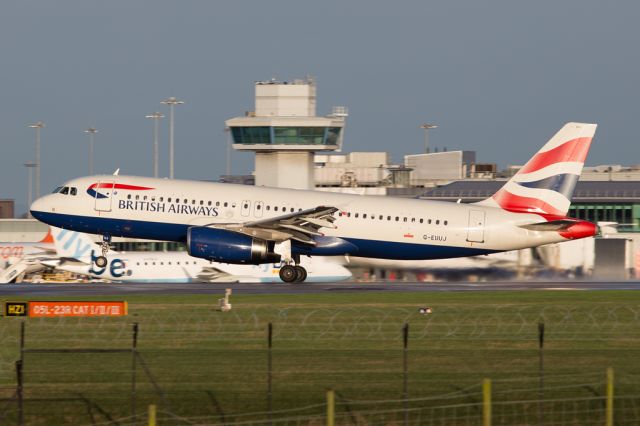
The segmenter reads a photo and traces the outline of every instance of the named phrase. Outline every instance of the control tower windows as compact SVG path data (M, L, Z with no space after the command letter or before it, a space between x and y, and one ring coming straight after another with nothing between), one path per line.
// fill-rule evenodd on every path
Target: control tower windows
M232 135L235 143L244 144L270 144L271 142L270 127L232 127Z
M338 139L340 134L341 128L337 127L329 127L327 131L326 142L324 142L328 145L337 145L338 143Z
M323 127L274 127L274 144L291 144L314 145L320 145L324 144L325 128Z

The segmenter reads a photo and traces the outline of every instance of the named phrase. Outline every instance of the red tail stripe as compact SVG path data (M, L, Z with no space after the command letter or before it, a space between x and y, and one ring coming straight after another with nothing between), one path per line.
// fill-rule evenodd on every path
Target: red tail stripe
M517 213L540 213L560 216L564 216L564 212L557 209L543 200L515 195L501 188L492 198L505 210Z
M539 170L549 165L561 162L584 162L586 158L592 138L590 137L582 137L580 138L572 139L561 145L548 151L536 154L520 171L520 173L527 173Z
M133 190L150 190L154 189L154 188L122 184L115 184L106 182L104 183L96 184L98 183L93 184L88 188L90 189L103 188L107 188L111 189L112 187L116 189Z

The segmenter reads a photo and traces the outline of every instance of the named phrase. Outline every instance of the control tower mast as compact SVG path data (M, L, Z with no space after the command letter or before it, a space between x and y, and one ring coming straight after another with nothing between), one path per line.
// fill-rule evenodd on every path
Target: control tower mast
M334 107L331 114L323 117L316 116L316 87L314 81L309 78L305 80L294 80L293 82L261 81L255 83L255 109L240 117L229 119L225 123L230 130L233 141L233 148L240 151L252 151L256 152L255 169L256 186L263 186L300 189L314 189L314 154L318 151L333 151L341 149L347 111L345 107Z

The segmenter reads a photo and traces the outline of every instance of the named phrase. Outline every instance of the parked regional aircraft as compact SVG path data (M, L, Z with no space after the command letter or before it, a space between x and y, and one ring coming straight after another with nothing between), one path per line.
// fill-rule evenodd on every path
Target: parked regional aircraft
M35 273L44 270L44 266L39 262L55 257L55 250L50 232L39 242L0 242L0 283L21 282L25 275Z
M55 249L53 244L53 240L50 231L43 239L37 242L0 242L0 268L3 269L19 260L29 256L48 256L55 255Z
M307 272L300 264L300 255L325 256L347 255L351 256L410 260L461 257L526 248L596 235L597 227L589 222L566 217L575 184L578 179L596 129L596 124L568 123L544 145L538 153L492 197L475 204L462 204L411 199L398 199L191 181L172 180L113 175L84 177L70 180L52 193L37 200L31 206L31 215L44 222L60 228L103 235L102 252L95 264L106 267L110 238L114 236L185 242L191 256L219 262L258 264L283 260L287 264L280 269L280 277L284 282L303 281Z
M193 257L185 252L136 252L122 253L112 252L107 257L107 266L99 267L94 263L98 257L96 253L96 243L87 234L51 227L58 258L45 261L41 264L60 270L99 279L123 282L278 282L281 264L242 265L217 263ZM327 259L306 257L300 260L309 273L308 281L314 282L333 281L341 281L351 278L351 274L345 267Z

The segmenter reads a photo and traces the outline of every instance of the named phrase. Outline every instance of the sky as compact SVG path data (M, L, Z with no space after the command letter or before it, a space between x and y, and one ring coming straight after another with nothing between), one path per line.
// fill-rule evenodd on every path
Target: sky
M308 1L178 0L22 0L1 2L0 13L0 198L15 198L18 215L26 210L28 173L23 163L35 160L35 132L28 125L42 120L42 193L46 193L65 180L88 174L88 127L96 127L95 172L152 175L153 123L144 116L159 111L168 116L168 108L159 102L173 95L186 102L175 110L176 178L216 180L226 169L224 121L254 108L254 81L275 78L282 81L314 75L318 86L317 113L324 116L337 104L350 108L343 151L389 151L394 162L424 149L424 132L418 127L425 122L439 125L429 133L431 147L477 151L478 162L495 162L501 167L523 163L567 121L594 122L600 124L586 164L640 164L640 143L633 129L640 116L640 25L640 1L561 0L515 1L339 0ZM245 175L253 170L253 154L232 153L232 173ZM168 175L168 119L161 121L161 175Z

